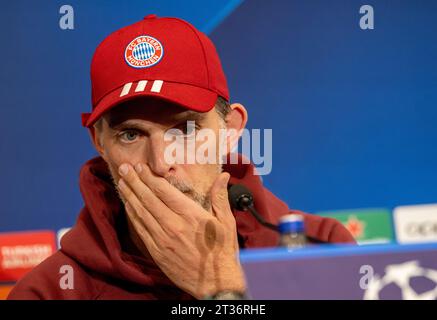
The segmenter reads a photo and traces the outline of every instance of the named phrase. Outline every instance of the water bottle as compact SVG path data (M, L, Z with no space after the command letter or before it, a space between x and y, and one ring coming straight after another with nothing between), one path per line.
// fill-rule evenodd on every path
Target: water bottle
M305 233L304 220L303 215L299 214L289 214L281 217L279 221L279 229L280 235L279 246L289 248L287 249L301 248L307 246L307 239Z

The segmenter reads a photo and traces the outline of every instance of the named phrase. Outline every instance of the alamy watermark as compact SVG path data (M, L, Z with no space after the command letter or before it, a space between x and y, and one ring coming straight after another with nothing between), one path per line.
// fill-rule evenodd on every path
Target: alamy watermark
M62 5L59 9L59 14L63 15L59 18L59 27L63 30L74 30L74 10L72 6L70 5Z
M219 129L218 134L213 130L208 128L196 130L195 121L187 121L187 130L188 134L184 134L181 129L171 129L166 131L164 135L164 141L168 143L164 152L164 158L167 164L237 164L239 163L246 164L253 163L256 168L255 175L266 175L270 173L272 169L272 150L273 138L272 129L243 129L239 131L232 129ZM244 156L238 157L239 153Z
M362 265L360 268L359 273L362 274L362 275L359 280L359 285L362 290L367 290L369 287L370 282L371 282L374 277L374 270L373 266L369 265Z
M374 28L374 8L370 5L362 5L360 8L359 13L362 14L361 19L360 17L359 25L362 30L373 30Z
M70 265L62 265L59 270L60 277L59 282L59 287L63 290L73 290L74 288L74 270L72 266Z

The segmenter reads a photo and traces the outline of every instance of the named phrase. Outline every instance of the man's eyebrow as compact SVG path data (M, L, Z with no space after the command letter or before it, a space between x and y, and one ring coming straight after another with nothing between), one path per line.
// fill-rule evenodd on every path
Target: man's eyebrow
M197 121L198 120L202 120L206 117L206 113L204 113L188 110L190 111L186 111L181 114L176 115L173 119L174 120L178 122L189 120L193 120Z
M125 120L125 121L109 123L108 121L108 124L109 128L113 130L118 130L127 128L134 129L141 131L144 131L144 128L138 123L134 120Z
M189 120L198 121L202 120L206 117L206 113L202 113L194 111L189 110L169 118L169 122L174 122L174 124L178 124L182 122L191 121ZM141 130L145 130L138 122L133 119L129 119L122 121L119 119L109 119L108 124L109 128L116 130L122 129L128 127L134 129Z

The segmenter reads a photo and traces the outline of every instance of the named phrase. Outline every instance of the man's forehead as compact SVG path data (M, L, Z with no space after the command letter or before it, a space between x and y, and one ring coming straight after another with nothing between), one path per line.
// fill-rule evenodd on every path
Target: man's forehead
M136 99L124 103L110 110L105 116L109 126L112 127L131 119L141 119L158 123L170 123L187 120L200 120L207 116L207 113L202 113L186 109L176 104L156 99Z

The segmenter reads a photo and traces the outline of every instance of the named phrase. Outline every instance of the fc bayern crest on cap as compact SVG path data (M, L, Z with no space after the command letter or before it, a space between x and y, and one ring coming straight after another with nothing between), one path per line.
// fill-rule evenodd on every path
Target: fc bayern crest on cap
M125 53L125 59L128 65L135 68L147 68L156 65L160 61L163 56L164 52L162 44L155 38L147 35L143 35L136 38L129 43L126 48Z

